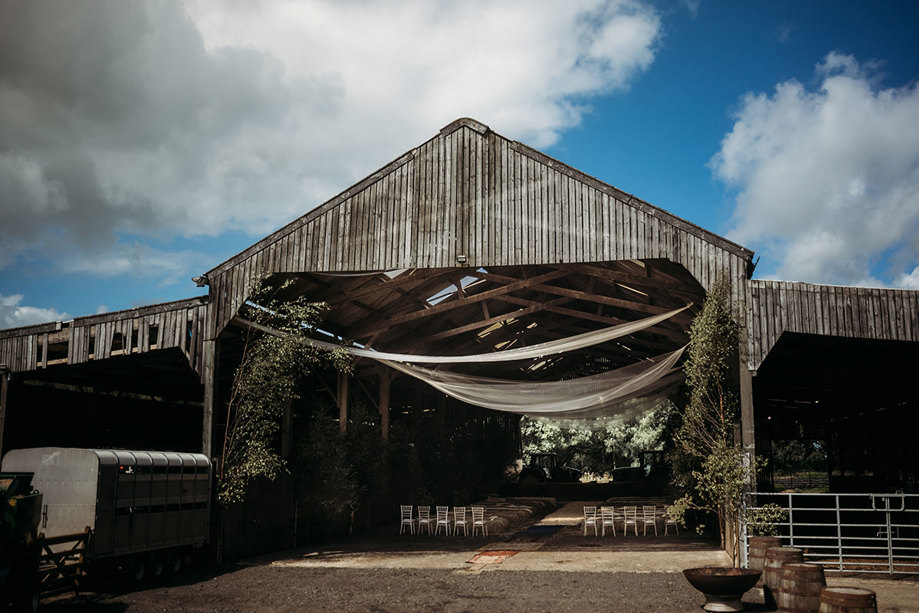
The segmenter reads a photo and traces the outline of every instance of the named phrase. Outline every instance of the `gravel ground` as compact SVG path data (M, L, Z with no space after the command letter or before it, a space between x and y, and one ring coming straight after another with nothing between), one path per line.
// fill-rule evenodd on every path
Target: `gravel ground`
M48 612L100 611L104 613L175 611L191 612L306 611L435 611L442 613L465 611L550 611L699 612L704 599L682 576L681 568L729 564L729 558L714 542L689 534L662 536L584 536L580 524L581 503L570 503L538 520L538 524L556 526L560 530L544 537L509 533L487 537L399 536L397 527L389 527L330 545L283 552L223 568L189 569L156 585L147 584L127 593L104 587L76 598L64 597L44 604ZM827 574L830 585L852 585L876 590L880 613L919 613L919 586L914 577L884 578L873 576L843 577ZM751 590L743 597L748 611L766 611L761 590Z
M476 573L462 571L318 568L255 566L229 570L221 574L190 577L194 582L183 584L176 583L124 594L99 594L80 599L48 603L46 611L97 611L115 613L126 611L248 612L280 611L436 611L440 613L467 611L584 611L588 610L660 612L698 611L703 599L678 573L585 573L538 571L487 571ZM750 591L745 599L752 604L757 602L757 594ZM749 610L766 610L761 606L752 606Z

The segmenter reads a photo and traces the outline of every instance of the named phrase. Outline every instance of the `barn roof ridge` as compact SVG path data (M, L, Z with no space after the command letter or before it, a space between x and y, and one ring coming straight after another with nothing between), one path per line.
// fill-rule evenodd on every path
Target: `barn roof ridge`
M346 200L414 159L416 153L433 140L444 137L463 128L469 129L483 136L493 135L508 142L513 150L563 173L567 176L608 194L630 206L670 223L675 227L707 241L748 261L752 261L753 251L618 188L525 144L496 133L487 125L473 118L461 117L446 125L429 139L411 149L312 209L259 240L206 272L208 277L221 273L246 259L252 254L282 239L309 221L326 213Z

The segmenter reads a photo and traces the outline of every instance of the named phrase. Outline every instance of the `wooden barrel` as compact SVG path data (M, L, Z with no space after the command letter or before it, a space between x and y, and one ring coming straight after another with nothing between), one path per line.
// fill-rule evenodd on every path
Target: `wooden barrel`
M772 547L767 549L763 575L763 587L765 602L768 606L773 608L777 606L776 593L780 587L781 571L782 565L786 563L803 562L803 550L797 548L787 547Z
M781 547L781 538L776 536L755 536L748 539L748 568L762 571L764 566L767 548L777 547ZM761 576L754 587L762 587L763 579Z
M820 600L819 613L877 613L876 594L872 591L867 589L851 587L824 587L821 593Z
M821 592L826 583L823 567L817 564L805 563L785 563L781 568L780 583L775 595L778 607L782 611L793 613L817 613L820 605Z

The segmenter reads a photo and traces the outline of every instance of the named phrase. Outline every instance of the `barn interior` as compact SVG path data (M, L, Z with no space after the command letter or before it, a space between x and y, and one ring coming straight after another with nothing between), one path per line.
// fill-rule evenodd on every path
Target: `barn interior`
M74 364L52 364L42 369L12 374L8 383L6 421L4 432L4 450L42 446L78 447L83 448L158 449L178 451L199 451L201 442L203 385L182 351L172 348L136 355L119 355L103 360Z
M402 270L368 274L342 274L304 273L274 276L267 282L280 288L274 296L282 300L301 295L330 306L316 336L381 351L420 355L474 355L530 346L632 321L694 305L655 326L620 339L576 351L523 361L443 366L450 371L501 379L532 381L569 379L603 372L647 360L678 349L688 342L687 330L693 313L704 297L703 289L682 266L663 260L636 260L586 264ZM393 420L408 419L419 412L434 413L455 402L412 378L383 368L375 360L357 358L349 393L379 411L381 377L392 379L386 382ZM236 360L248 329L244 318L236 317L222 339L221 363L228 366ZM335 397L339 389L330 379L325 387Z
M777 473L787 473L797 467L783 465L784 459L776 452L791 440L806 443L799 451L812 450L825 457L825 481L819 479L811 485L835 492L919 491L919 454L915 442L916 417L919 413L919 394L915 385L915 374L919 369L919 354L916 343L823 336L785 332L769 353L753 382L758 455L770 459L758 485L766 491L782 490L794 484L777 477ZM799 479L798 486L807 486L806 480Z

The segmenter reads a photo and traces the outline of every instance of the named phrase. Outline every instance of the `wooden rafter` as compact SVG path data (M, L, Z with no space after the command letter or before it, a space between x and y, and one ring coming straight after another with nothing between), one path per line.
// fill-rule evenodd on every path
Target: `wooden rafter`
M656 314L663 313L673 309L670 308L605 296L589 292L560 287L552 284L543 283L530 288L531 289L566 297L637 311L645 313ZM477 273L483 278L499 282L507 283L510 278L490 273Z
M357 329L351 332L353 338L361 338L379 331L385 330L393 326L417 320L503 295L525 288L531 287L563 276L568 272L556 270L536 276L530 279L521 280L496 288L469 295L465 297L441 303L426 309L418 310L390 317L375 325Z
M550 302L539 304L535 304L525 308L519 309L483 320L477 321L433 334L419 339L419 343L427 343L490 326L491 325L514 318L518 319L539 311L544 310L553 305L555 301L548 301ZM560 301L564 300L564 297L557 300Z

